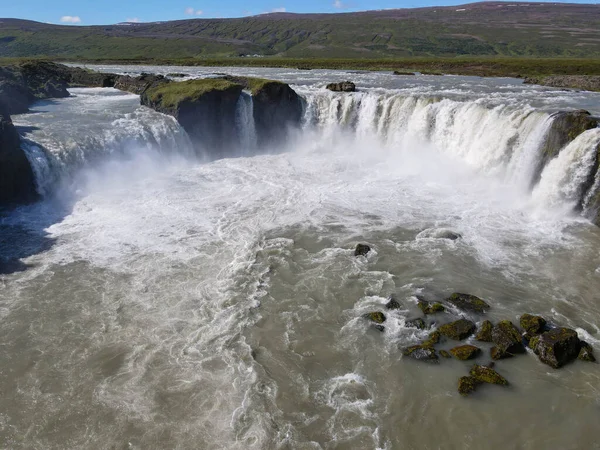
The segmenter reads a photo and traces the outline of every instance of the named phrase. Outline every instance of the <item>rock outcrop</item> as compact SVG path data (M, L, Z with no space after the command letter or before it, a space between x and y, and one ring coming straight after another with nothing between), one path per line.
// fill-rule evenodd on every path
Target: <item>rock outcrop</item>
M536 84L551 87L586 90L593 91L600 91L600 76L595 75L550 75L552 76L531 77L527 77L523 80L525 84Z
M525 349L522 342L522 338L516 326L507 320L502 320L492 329L492 340L495 346L492 350L492 357L494 360L513 356L520 353L525 353Z
M487 311L490 307L485 301L473 295L460 293L453 293L446 301L459 309L468 312L483 313Z
M346 82L332 83L328 84L326 87L328 90L336 92L355 92L356 90L356 85L352 82L348 81L344 81Z
M554 368L559 368L574 360L579 356L581 348L581 342L578 337L577 332L568 328L555 328L531 339L530 345L538 356L540 361Z

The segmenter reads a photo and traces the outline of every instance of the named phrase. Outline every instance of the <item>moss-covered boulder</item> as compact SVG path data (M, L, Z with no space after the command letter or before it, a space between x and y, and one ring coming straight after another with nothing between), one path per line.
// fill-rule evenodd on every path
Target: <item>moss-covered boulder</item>
M401 307L400 303L392 296L391 296L385 306L387 308L385 309L393 310L400 309Z
M462 360L467 360L474 359L481 354L481 349L475 346L469 345L458 346L450 349L450 353L457 359Z
M439 353L439 355L447 359L452 357L450 353L448 351L444 350L440 350Z
M417 360L421 360L433 362L438 361L439 358L434 348L423 344L411 346L402 350L403 355L410 357Z
M596 360L593 354L593 349L590 344L584 341L580 341L580 351L578 357L579 360L590 362L596 362Z
M509 353L501 349L496 346L495 346L490 349L490 355L493 360L499 360L513 357L514 355L515 354Z
M499 354L506 355L513 355L526 352L522 342L522 338L520 333L516 326L511 321L505 320L500 322L492 329L492 340L498 350Z
M365 256L371 251L371 247L369 246L370 245L358 243L356 247L354 252L354 256Z
M542 362L554 368L559 368L576 359L579 355L581 348L581 343L575 330L565 328L555 328L541 334L535 343L534 351Z
M451 339L456 340L461 340L465 339L474 333L476 327L474 323L466 319L461 319L441 326L437 329L441 334Z
M435 345L439 343L441 339L441 333L437 330L430 333L427 340L423 342L423 345L430 346L431 346Z
M474 392L477 388L480 383L475 377L469 376L464 376L459 378L458 385L458 391L461 395L466 396Z
M422 330L426 329L427 327L426 323L425 322L422 318L414 318L416 319L411 319L406 321L405 324L406 327L415 328Z
M544 318L540 316L536 316L528 314L523 314L520 318L520 326L530 335L541 334L544 330L546 326L547 322Z
M385 322L386 320L386 316L381 312L375 311L377 312L371 312L364 315L364 318L376 323L380 324Z
M474 365L470 371L470 376L482 383L494 384L501 385L507 385L509 384L507 380L499 374L492 368L487 366L478 365Z
M493 326L492 321L486 320L481 323L479 328L475 337L478 341L485 342L492 342L492 334Z
M433 314L445 311L445 307L441 303L437 302L430 302L426 300L421 297L417 296L417 305L422 312L427 315Z
M480 313L484 313L491 307L485 301L473 295L460 293L453 293L447 300L447 302L453 305L462 311Z

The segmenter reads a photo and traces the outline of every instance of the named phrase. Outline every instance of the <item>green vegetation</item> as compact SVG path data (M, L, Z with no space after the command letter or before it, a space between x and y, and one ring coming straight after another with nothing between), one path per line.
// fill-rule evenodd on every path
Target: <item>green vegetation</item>
M183 102L191 102L199 100L202 96L209 92L216 91L225 91L239 88L239 84L223 79L202 79L198 80L193 80L175 83L166 83L150 89L145 94L148 99L151 103L161 102L162 107L167 108L172 108Z

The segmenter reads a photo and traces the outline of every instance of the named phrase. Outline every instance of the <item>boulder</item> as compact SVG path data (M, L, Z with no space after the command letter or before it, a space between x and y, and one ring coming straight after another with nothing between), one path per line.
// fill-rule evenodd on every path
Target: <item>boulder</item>
M450 358L452 357L450 353L448 351L444 350L440 350L439 352L440 356L444 357L445 358Z
M411 319L406 321L405 324L406 327L415 328L422 330L426 329L427 328L426 324L424 320L420 318L414 318L416 319Z
M425 300L421 297L417 295L417 305L423 313L427 315L445 311L445 307L440 303L436 302L432 303Z
M392 296L391 296L385 306L387 310L388 309L391 310L400 309L401 307L400 303Z
M483 300L473 295L460 293L454 293L446 300L451 304L459 309L467 312L484 313L491 307Z
M332 83L328 84L326 87L328 90L336 92L355 92L356 90L356 85L352 82L348 81L344 81L346 82Z
M590 362L596 362L596 360L593 354L593 349L591 345L584 341L580 341L580 351L578 357L579 360Z
M450 349L450 353L456 358L460 360L468 360L473 359L477 357L481 354L481 349L475 346L469 345L458 346Z
M530 335L541 334L546 326L547 323L545 319L541 317L528 314L523 314L520 318L520 326Z
M386 317L383 313L379 312L372 312L365 314L363 317L373 322L380 324L385 322L386 321Z
M474 323L468 320L464 319L459 319L459 320L440 326L438 330L441 334L451 339L456 340L461 340L465 339L474 333L476 327Z
M430 346L432 346L439 343L441 338L441 333L438 331L434 331L429 334L429 335L427 340L423 342L423 345Z
M355 249L354 256L365 256L371 251L371 247L369 245L363 244L358 244Z
M385 330L385 326L377 324L373 325L373 327L377 330L381 332L384 332Z
M117 89L139 95L141 95L146 91L153 88L158 88L171 82L172 81L161 75L148 74L144 73L137 77L133 77L125 75L123 76L118 76L115 81L114 86Z
M492 335L493 325L491 321L485 320L481 324L477 333L475 337L477 341L486 342L492 342Z
M474 365L470 371L470 376L479 382L484 383L502 385L507 385L509 384L507 380L499 374L492 368L487 366L478 365Z
M481 384L475 377L469 376L464 376L459 378L458 387L458 391L461 395L465 396L470 394L476 390L478 385Z
M554 368L559 368L572 361L579 356L581 348L581 343L575 330L565 328L555 328L543 333L535 340L534 351L542 362Z
M499 359L520 353L524 353L525 349L522 342L522 338L520 332L513 323L507 320L499 322L492 330L492 340L495 345L497 350L493 353L498 357L492 359Z
M397 75L414 76L415 74L416 73L409 71L401 71L395 70L394 72L393 70L393 75Z
M408 356L414 359L418 360L422 360L435 362L439 359L434 348L421 344L405 348L402 352L404 356Z

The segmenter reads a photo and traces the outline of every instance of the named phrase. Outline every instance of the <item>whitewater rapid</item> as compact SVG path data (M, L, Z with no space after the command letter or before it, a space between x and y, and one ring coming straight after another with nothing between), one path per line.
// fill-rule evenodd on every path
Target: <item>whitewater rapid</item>
M396 449L423 448L538 448L551 440L558 448L594 448L600 400L598 365L577 363L556 373L526 355L496 366L512 382L509 390L486 389L479 398L464 400L456 395L456 380L466 369L458 360L432 367L403 359L398 348L420 341L428 332L405 327L406 321L419 315L415 294L441 299L452 291L468 291L490 302L489 320L512 319L527 311L575 328L599 351L600 335L597 293L600 286L600 232L573 209L600 135L596 129L583 133L546 166L532 189L541 144L552 122L551 110L533 105L519 93L506 94L501 87L466 97L368 87L352 95L328 93L319 83L294 85L306 101L303 127L284 147L259 154L247 95L238 106L242 157L207 161L173 119L139 107L136 97L110 90L73 90L74 97L34 108L34 114L14 117L17 125L32 127L26 138L39 144L48 172L40 186L53 186L43 201L0 217L1 245L24 264L21 270L3 275L0 293L0 368L1 413L0 442L6 448ZM385 334L371 328L362 314L382 308L392 294L401 302L401 309L388 313ZM352 249L361 241L374 247L367 258L354 258ZM436 238L446 228L464 236L455 242ZM94 159L95 146L107 143L100 158Z

